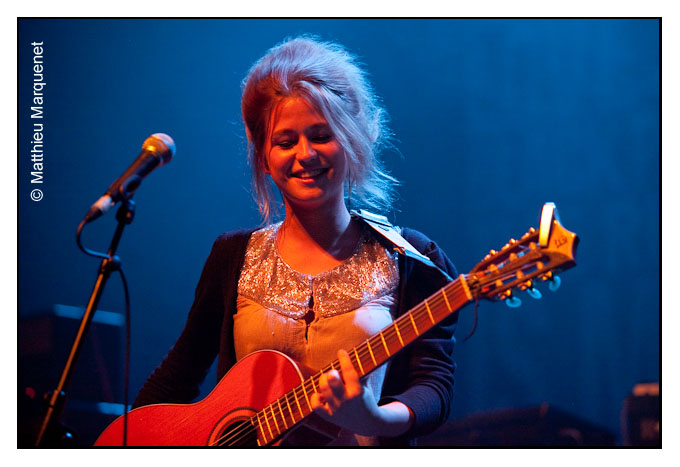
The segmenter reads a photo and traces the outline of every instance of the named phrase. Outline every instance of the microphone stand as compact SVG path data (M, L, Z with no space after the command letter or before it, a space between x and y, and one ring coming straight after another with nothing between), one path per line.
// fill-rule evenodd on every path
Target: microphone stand
M35 446L43 446L47 443L55 442L55 437L51 438L54 418L60 416L64 406L66 396L65 389L70 381L76 361L107 281L112 272L117 271L121 265L120 258L115 254L122 236L124 228L133 221L135 204L131 199L124 199L116 214L118 224L109 247L107 254L86 251L87 254L103 258L100 265L96 281L73 344L57 386L52 392L45 394L48 401L48 407L36 441Z

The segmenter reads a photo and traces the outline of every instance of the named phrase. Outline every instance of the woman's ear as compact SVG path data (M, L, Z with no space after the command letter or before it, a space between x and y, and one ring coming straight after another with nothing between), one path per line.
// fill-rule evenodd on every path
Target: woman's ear
M271 175L271 172L269 168L268 162L266 158L267 157L262 156L260 160L261 160L261 166L263 173L268 174L266 175Z

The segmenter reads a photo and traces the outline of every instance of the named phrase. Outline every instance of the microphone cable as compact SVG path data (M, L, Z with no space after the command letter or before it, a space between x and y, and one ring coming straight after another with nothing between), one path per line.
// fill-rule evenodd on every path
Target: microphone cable
M124 290L125 304L125 341L124 364L124 402L123 415L124 419L123 430L123 446L127 446L128 422L128 415L129 383L130 367L131 327L130 323L131 319L131 312L129 292L127 282L121 265L118 269Z

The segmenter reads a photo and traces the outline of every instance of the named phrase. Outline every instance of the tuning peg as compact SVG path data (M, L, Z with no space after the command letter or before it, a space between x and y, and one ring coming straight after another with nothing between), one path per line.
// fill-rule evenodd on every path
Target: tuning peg
M542 298L542 294L541 293L538 289L531 287L529 288L527 288L526 291L530 297L535 298L533 299L538 299Z
M553 275L549 280L548 287L550 291L554 292L558 290L561 284L561 279L558 275Z
M514 296L510 295L505 300L506 305L511 308L516 308L520 307L522 303L520 299Z

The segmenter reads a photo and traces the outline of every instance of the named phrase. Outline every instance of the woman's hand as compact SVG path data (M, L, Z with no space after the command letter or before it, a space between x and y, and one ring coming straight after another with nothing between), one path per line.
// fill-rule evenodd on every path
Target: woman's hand
M352 364L348 353L343 350L338 350L338 357L343 377L334 369L321 375L319 382L319 392L312 395L311 400L312 408L323 418L335 424L360 435L375 436L396 436L407 431L412 424L413 416L409 408L401 402L396 401L379 407L370 387L361 384L358 374Z

